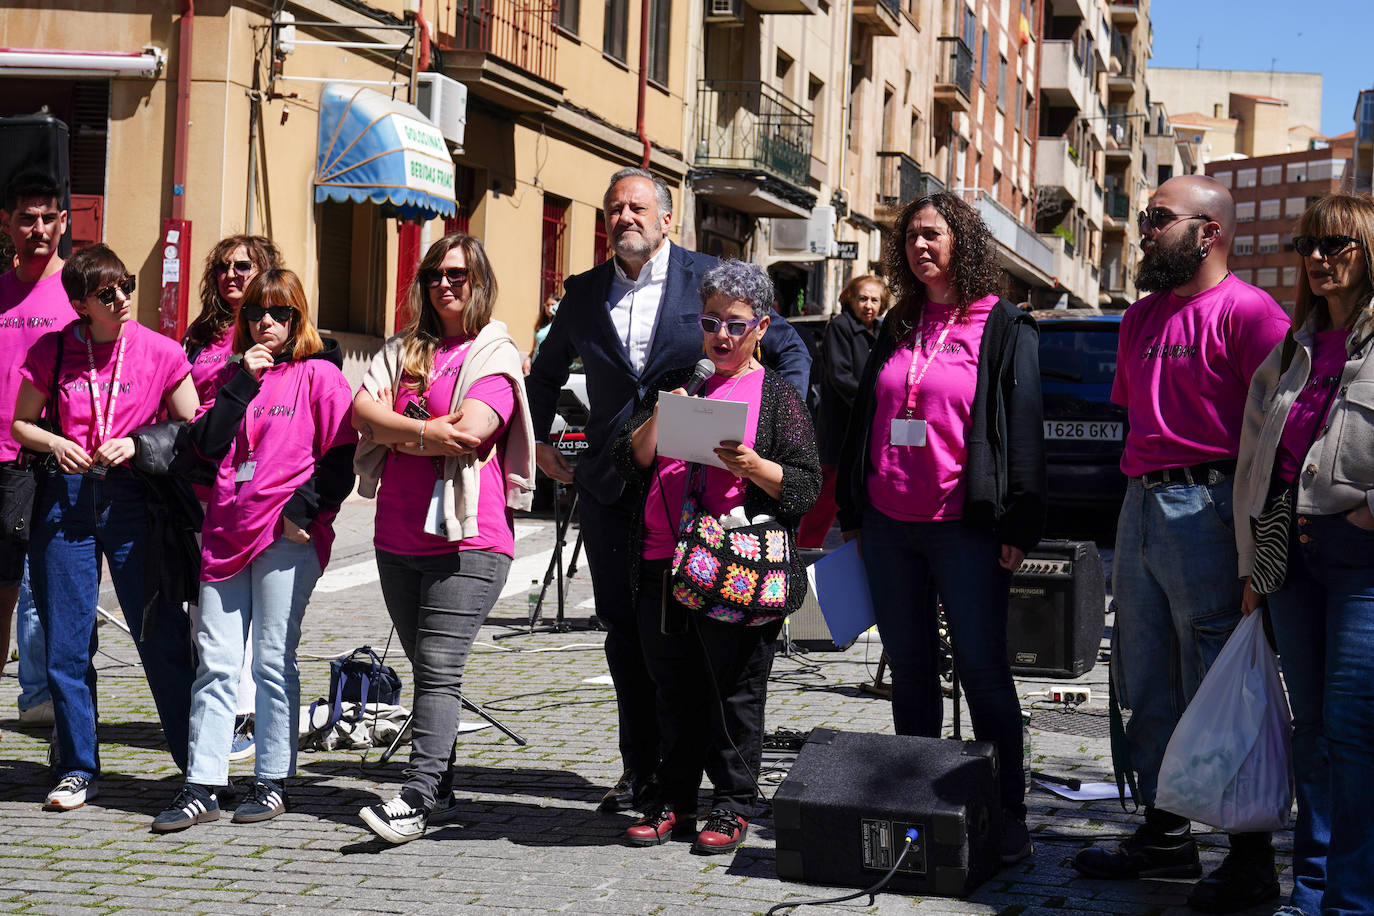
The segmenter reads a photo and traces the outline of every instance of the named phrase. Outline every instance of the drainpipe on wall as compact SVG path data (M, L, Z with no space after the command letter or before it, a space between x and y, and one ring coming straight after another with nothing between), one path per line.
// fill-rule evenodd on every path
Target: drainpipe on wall
M180 12L174 137L173 188L170 218L163 219L161 239L161 282L158 311L158 328L165 335L180 341L187 327L191 244L191 222L185 218L185 205L194 15L194 0L180 0Z
M650 7L652 0L641 0L640 62L639 71L637 113L637 134L643 145L641 168L648 169L650 161L651 145L646 132L645 121Z

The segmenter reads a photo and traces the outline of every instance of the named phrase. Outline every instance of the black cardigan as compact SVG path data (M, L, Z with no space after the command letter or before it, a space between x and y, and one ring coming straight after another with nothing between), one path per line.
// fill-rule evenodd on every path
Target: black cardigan
M1001 298L988 315L980 345L976 387L967 435L966 493L962 520L968 525L995 532L1001 542L1028 552L1039 542L1044 526L1047 489L1043 434L1043 416L1038 358L1038 330L1032 317ZM868 502L867 483L870 432L876 408L875 390L877 375L898 347L895 327L885 327L870 357L842 449L836 488L842 530L857 530Z
M780 499L775 500L753 482L746 483L743 506L749 518L761 514L773 515L789 532L789 553L793 557L791 583L802 582L802 589L789 588L789 600L795 592L798 605L805 592L805 566L796 547L794 533L802 517L809 511L820 493L821 475L814 430L809 414L797 391L784 377L765 366L754 449L761 457L781 464L783 473ZM635 463L631 436L651 416L660 391L670 391L684 386L692 376L694 366L665 372L650 388L631 418L622 426L611 446L616 469L634 495L634 516L630 549L630 585L634 600L638 600L639 571L644 537L644 509L654 465L644 468Z

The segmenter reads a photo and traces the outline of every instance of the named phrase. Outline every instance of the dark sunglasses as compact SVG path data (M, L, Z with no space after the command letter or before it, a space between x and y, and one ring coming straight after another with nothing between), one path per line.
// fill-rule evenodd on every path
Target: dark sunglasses
M433 269L426 269L418 271L418 278L420 283L428 288L436 288L440 286L442 280L446 279L451 287L458 288L468 280L469 272L467 268L448 268L443 270Z
M1320 258L1329 258L1340 254L1347 250L1350 246L1359 244L1358 240L1350 236L1335 234L1316 236L1299 235L1293 238L1292 243L1294 248L1300 256L1307 257L1316 252Z
M248 277L254 270L254 265L252 261L248 260L237 260L227 263L219 263L215 264L213 269L216 274L222 276L228 274L231 270L240 277Z
M704 333L711 334L716 333L723 323L728 336L736 338L741 337L758 326L763 318L757 317L749 321L738 319L723 321L716 317L706 314L699 314L697 320Z
M1159 231L1176 221L1182 219L1198 219L1211 220L1210 216L1201 213L1189 214L1176 214L1164 208L1154 207L1139 212L1137 218L1138 230L1143 233L1150 230Z
M134 275L127 275L115 283L102 288L91 294L104 305L111 306L116 302L116 290L122 292L126 298L131 297L135 290L136 283Z
M265 316L270 315L274 322L284 325L291 321L296 311L292 306L278 306L244 305L241 310L247 322L252 323L260 322Z

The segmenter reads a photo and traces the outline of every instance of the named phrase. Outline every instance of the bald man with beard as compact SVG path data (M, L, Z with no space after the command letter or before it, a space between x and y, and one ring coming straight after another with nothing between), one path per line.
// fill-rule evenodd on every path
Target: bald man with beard
M1118 523L1113 579L1116 614L1112 645L1111 681L1121 705L1132 710L1126 733L1131 758L1116 763L1135 772L1146 821L1123 843L1085 848L1073 860L1078 871L1095 878L1198 877L1202 869L1188 819L1154 806L1161 760L1179 717L1241 617L1241 586L1231 512L1232 486L1250 376L1284 336L1290 321L1269 294L1236 278L1226 266L1235 228L1235 204L1226 188L1208 176L1182 176L1162 183L1139 218L1143 254L1136 283L1151 294L1135 302L1122 318L1113 400L1127 409L1129 425L1121 466L1129 481ZM1221 913L1244 909L1279 896L1269 833L1234 834L1224 864L1192 887L1188 905L1199 911Z

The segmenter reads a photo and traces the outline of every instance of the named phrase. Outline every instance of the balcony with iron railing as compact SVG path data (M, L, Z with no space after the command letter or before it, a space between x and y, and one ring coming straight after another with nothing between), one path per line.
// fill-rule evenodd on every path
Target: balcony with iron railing
M765 173L801 189L809 184L813 129L813 116L795 102L765 83L754 81L701 81L697 94L697 148L693 164L698 168L727 169Z
M901 15L901 0L854 0L853 15L856 21L867 26L875 36L894 36L898 34Z
M934 88L934 99L937 104L942 104L954 111L965 112L970 109L973 78L973 53L960 37L946 36L937 39L937 65Z
M471 93L517 111L549 111L562 101L562 90L556 83L557 40L554 28L557 18L558 0L425 0L421 7L441 54L445 73L467 84Z
M1124 229L1130 215L1130 201L1128 195L1118 190L1112 190L1107 193L1104 207L1106 228L1119 230Z
M1135 120L1128 115L1109 116L1107 124L1107 135L1106 152L1109 158L1124 157L1131 157L1136 141L1136 129Z
M896 211L910 201L946 190L944 184L934 176L924 171L916 161L905 153L897 151L880 151L876 153L879 177L876 199L876 214L880 220L888 219L896 215Z

